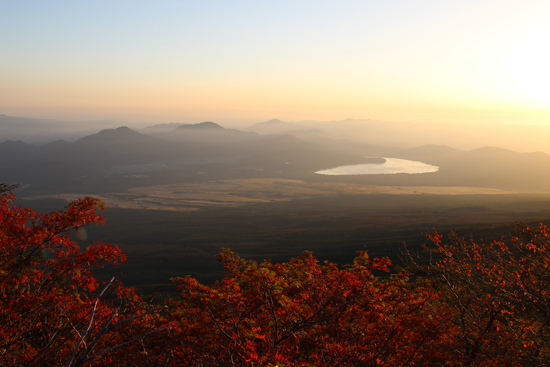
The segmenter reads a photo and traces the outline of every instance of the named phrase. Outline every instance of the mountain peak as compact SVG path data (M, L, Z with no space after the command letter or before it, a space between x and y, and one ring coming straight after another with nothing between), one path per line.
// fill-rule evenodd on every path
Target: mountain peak
M23 146L32 146L32 145L22 142L24 141L18 140L17 141L8 139L1 143L0 144L2 146L10 147Z
M141 134L138 132L125 126L113 129L106 129L102 130L96 134L89 135L82 138L76 141L75 143L94 143L112 141L123 141L139 139L143 139L143 137L148 137L148 135Z
M102 137L117 137L132 136L141 135L136 131L127 127L128 126L122 126L117 128L111 129L105 129L98 132L97 134L89 135L79 140L85 139L89 137L95 136Z
M205 122L194 124L188 124L182 125L176 128L176 130L185 129L218 129L216 130L224 129L223 127L211 121L207 121Z

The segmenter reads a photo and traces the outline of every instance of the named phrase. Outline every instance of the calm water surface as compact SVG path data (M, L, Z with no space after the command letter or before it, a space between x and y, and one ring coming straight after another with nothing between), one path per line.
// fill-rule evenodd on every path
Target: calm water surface
M430 165L420 162L394 158L383 158L387 161L384 163L377 163L353 165L341 166L335 168L314 172L318 174L329 175L354 175L377 174L393 174L402 173L415 174L435 172L438 171L439 167Z

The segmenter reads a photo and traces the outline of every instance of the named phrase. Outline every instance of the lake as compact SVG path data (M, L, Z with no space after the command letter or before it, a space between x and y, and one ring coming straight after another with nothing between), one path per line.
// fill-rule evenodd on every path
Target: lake
M316 174L329 175L355 175L378 174L395 174L400 173L415 174L435 172L439 170L439 167L426 164L421 162L394 158L383 158L387 161L383 163L374 163L353 165L341 166L335 168L323 170L315 172Z

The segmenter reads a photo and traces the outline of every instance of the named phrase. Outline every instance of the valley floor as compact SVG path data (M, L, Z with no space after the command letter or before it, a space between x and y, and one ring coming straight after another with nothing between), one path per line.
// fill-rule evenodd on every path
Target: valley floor
M251 204L287 201L337 195L367 195L378 194L401 195L489 195L518 194L522 191L475 187L417 186L385 186L354 183L330 182L307 182L302 180L275 178L244 178L208 181L197 183L180 183L131 188L123 191L91 195L103 200L107 207L113 208L191 211L209 207L234 207ZM41 199L63 199L68 201L84 195L82 194L66 193L60 194L38 195L25 197L26 200Z

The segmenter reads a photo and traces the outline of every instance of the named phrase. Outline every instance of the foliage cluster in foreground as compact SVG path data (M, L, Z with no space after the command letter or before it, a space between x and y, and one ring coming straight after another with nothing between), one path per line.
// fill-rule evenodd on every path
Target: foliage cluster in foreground
M547 227L520 227L512 238L487 244L464 240L453 235L445 241L436 233L428 237L432 245L423 255L409 254L410 266L404 271L391 273L388 259L369 259L367 252L360 252L352 264L341 267L329 262L319 263L310 252L283 264L259 263L242 259L227 249L218 256L228 272L224 279L208 287L189 277L173 279L181 297L156 308L142 300L135 291L113 282L100 286L91 273L95 269L120 263L126 258L116 246L98 243L83 250L67 236L70 231L91 223L103 223L96 209L102 209L101 201L88 197L74 201L63 211L44 214L11 205L14 195L6 193L0 195L0 366L364 366L537 366L550 364L550 247Z

